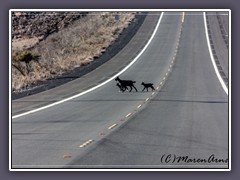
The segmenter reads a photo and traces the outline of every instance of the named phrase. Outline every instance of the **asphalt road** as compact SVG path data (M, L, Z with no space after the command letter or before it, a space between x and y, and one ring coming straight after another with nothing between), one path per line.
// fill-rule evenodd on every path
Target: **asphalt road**
M228 97L221 86L214 71L210 58L206 40L203 18L202 14L196 15L186 15L182 24L182 13L166 12L163 17L155 37L140 59L121 75L120 78L135 80L138 91L120 93L114 80L99 88L80 97L47 109L17 118L12 120L12 162L13 168L101 168L105 167L128 168L142 167L147 168L184 168L188 167L193 168L198 167L207 168L211 167L226 168L228 164L224 162L215 162L217 158L227 160L228 156ZM211 155L215 158L214 162L170 162L174 156L188 156L193 159L208 159ZM142 92L141 81L154 83L156 89L160 85L160 92Z

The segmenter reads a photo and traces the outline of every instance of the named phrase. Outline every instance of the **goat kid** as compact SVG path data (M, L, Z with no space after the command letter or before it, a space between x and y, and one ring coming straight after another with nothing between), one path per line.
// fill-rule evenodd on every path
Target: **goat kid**
M128 88L126 86L122 86L120 83L117 83L116 86L118 86L121 92L123 92L127 90L128 92Z
M141 85L145 86L144 87L142 91L144 91L146 88L148 92L148 88L151 88L153 92L154 90L155 92L155 88L153 87L153 83L146 83L142 82Z

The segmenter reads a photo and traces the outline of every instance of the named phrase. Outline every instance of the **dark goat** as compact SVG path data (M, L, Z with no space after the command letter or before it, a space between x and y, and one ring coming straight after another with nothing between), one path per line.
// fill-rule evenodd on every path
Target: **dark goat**
M153 87L153 83L146 83L142 82L142 84L144 87L142 91L144 91L144 89L147 89L148 92L148 88L151 88L153 92L154 90L155 92L155 88Z
M123 86L119 83L117 83L116 86L118 86L121 92L125 92L123 91L127 90L129 89L125 86Z
M133 91L132 90L133 87L136 91L137 92L138 91L136 87L135 88L134 83L136 83L136 81L128 80L122 80L118 77L114 80L117 81L121 84L122 87L127 87L125 88L130 87L130 91L129 92Z

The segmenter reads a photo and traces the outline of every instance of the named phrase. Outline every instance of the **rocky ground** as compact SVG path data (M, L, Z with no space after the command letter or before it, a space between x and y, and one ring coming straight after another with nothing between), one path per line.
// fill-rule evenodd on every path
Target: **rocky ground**
M87 15L87 12L13 12L12 15L12 39L27 38L36 38L36 37L40 40L44 39L45 38L49 35L62 29L66 27L74 21L78 19Z

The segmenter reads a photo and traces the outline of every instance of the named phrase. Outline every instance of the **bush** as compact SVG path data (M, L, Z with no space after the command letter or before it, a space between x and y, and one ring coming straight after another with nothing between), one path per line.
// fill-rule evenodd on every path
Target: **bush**
M36 61L38 60L40 56L35 54L33 54L28 50L26 50L22 52L14 57L15 61L19 61L23 62L28 63L31 61L35 60Z

